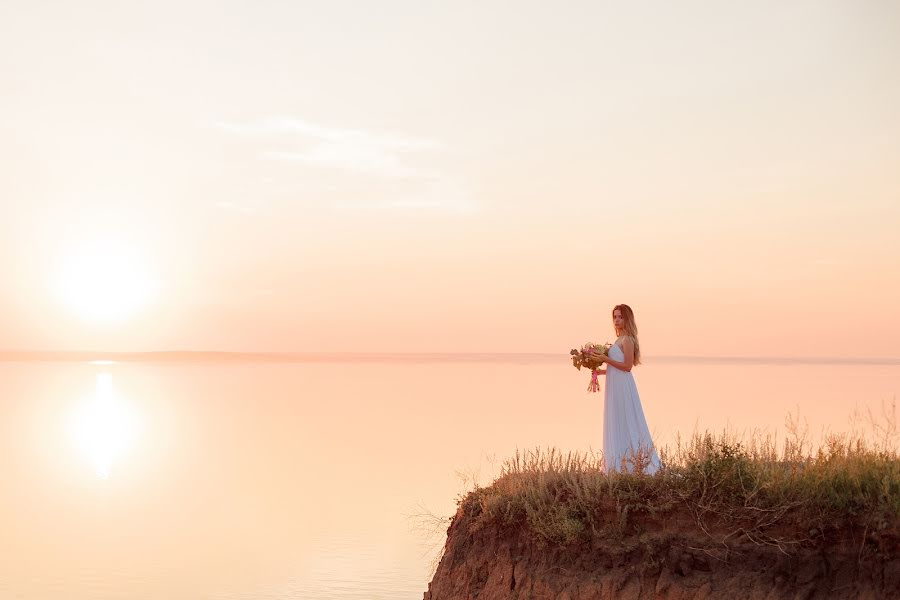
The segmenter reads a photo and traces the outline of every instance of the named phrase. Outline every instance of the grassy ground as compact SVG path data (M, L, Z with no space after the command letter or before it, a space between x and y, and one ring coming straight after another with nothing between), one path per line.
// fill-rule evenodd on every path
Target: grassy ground
M773 438L756 434L742 438L727 432L696 434L685 443L679 439L674 448L658 448L663 468L651 476L637 472L604 474L600 456L558 451L554 448L519 451L502 465L500 476L488 487L477 486L458 500L470 530L491 527L526 529L538 542L565 545L600 536L608 540L624 535L628 521L636 515L663 517L673 511L690 514L700 532L705 532L714 543L726 543L731 536L777 547L786 553L831 531L847 528L873 533L897 529L900 522L900 457L897 450L898 432L893 404L881 425L872 420L872 432L865 436L854 433L829 435L814 450L796 428L779 449Z

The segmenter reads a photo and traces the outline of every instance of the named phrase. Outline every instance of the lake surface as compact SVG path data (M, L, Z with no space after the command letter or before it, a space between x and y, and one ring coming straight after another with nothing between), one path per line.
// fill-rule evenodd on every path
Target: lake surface
M298 362L150 363L0 362L0 524L5 542L0 547L0 598L30 600L181 599L420 599L425 591L458 498L476 481L486 486L516 449L556 447L564 451L597 452L602 446L602 394L586 394L589 373L575 371L564 356L449 357L420 361L401 359ZM900 365L897 361L816 363L799 361L673 359L649 358L634 371L648 422L658 444L665 445L696 430L749 432L755 429L784 437L786 414L800 414L815 439L825 431L848 431L854 409L879 411L900 392Z

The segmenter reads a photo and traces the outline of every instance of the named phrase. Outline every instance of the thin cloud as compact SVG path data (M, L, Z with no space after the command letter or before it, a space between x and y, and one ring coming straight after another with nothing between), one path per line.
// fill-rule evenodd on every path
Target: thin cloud
M311 123L302 119L281 117L262 120L253 124L240 124L221 122L216 123L218 127L227 131L243 134L299 134L333 142L348 142L375 145L398 150L419 150L440 148L444 146L436 141L403 136L383 134L376 134L356 129L331 128Z
M262 160L301 166L305 168L335 170L362 177L374 177L385 182L392 189L373 193L365 202L338 202L334 207L341 209L388 210L411 209L448 209L471 212L475 206L464 182L435 169L413 164L411 157L415 155L419 163L428 158L420 156L428 152L446 150L445 145L435 140L352 129L328 127L293 117L276 117L248 123L217 122L215 126L221 130L238 136L254 138L261 144L278 145L278 149L262 148L257 156ZM348 191L352 184L346 180Z
M300 119L279 117L248 124L218 122L217 128L240 135L293 137L307 146L304 150L288 152L282 151L264 151L261 155L262 159L302 163L309 166L328 168L337 168L349 171L392 178L405 178L432 175L404 163L402 159L403 154L444 148L442 144L432 140L386 134L380 134L354 129L329 128Z
M398 156L389 153L380 148L362 145L346 144L321 144L305 152L281 152L269 151L262 154L263 158L272 160L302 163L307 165L328 168L337 168L349 171L393 178L410 178L425 175L420 170L404 165Z
M219 201L214 204L219 208L226 211L235 212L246 214L254 214L258 212L258 207L250 204L233 201Z

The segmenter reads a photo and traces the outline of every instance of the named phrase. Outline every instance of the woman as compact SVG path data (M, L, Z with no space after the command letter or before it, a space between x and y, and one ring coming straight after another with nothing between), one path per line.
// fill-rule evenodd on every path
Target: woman
M621 304L614 307L612 314L617 339L608 352L608 357L594 351L593 358L607 363L608 367L598 372L606 375L604 406L604 422L603 445L604 468L606 472L622 470L634 472L636 464L644 465L643 472L650 474L659 469L660 463L652 442L648 427L641 405L636 385L631 371L634 365L640 364L640 352L633 310L627 305Z

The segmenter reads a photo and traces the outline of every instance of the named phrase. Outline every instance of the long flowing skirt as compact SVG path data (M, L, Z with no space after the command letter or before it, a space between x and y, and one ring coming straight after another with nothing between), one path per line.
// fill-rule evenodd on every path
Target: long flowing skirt
M644 415L635 381L632 373L608 366L605 378L603 448L604 468L605 472L616 471L635 472L636 468L643 465L643 472L652 474L660 468L660 462L655 448L652 443L650 432Z

